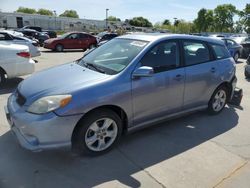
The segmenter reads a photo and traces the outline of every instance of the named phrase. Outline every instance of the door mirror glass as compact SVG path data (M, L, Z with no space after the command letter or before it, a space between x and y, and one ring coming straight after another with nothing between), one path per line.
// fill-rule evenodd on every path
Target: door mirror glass
M133 76L134 78L139 77L151 77L154 73L154 71L152 67L144 66L143 66L139 68L134 71Z

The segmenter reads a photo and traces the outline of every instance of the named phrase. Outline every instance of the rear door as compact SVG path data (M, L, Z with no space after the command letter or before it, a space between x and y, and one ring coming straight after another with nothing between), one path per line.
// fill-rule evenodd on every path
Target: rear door
M87 49L89 47L90 43L90 39L89 35L82 33L79 34L79 38L80 44L79 42L80 47L79 48L83 49Z
M210 98L215 89L218 85L220 81L218 66L217 62L215 61L211 50L207 43L205 42L194 40L182 40L182 46L184 59L186 70L185 90L184 95L184 110L197 107L200 107L208 104Z

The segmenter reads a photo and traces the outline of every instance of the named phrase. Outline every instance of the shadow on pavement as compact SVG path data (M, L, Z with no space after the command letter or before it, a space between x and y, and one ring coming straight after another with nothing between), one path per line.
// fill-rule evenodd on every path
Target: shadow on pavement
M118 181L126 186L135 187L140 187L141 183L134 177L136 173L151 166L159 163L193 148L211 139L228 131L236 126L238 122L238 116L234 108L227 107L222 113L216 116L208 116L205 112L201 112L178 119L166 122L123 137L117 148L107 154L97 157L83 157L75 156L69 152L63 151L46 151L38 153L34 153L21 149L9 131L0 137L0 151L1 149L0 162L1 166L0 171L0 188L11 187L90 187L96 186L111 181Z
M41 50L41 52L46 53L59 53L57 54L66 53L78 52L82 52L83 54L84 50L81 49L77 50L78 49L74 50L65 50L62 52L58 52L50 50Z
M5 94L12 93L16 88L21 81L23 81L23 78L13 78L11 79L7 79L7 80L3 87L0 88L0 95L3 94Z

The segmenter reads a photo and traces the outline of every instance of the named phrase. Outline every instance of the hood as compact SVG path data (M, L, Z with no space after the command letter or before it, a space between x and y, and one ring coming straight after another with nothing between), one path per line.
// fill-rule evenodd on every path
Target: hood
M61 94L71 94L75 91L91 85L110 76L97 72L91 70L74 63L67 64L48 69L34 74L20 83L18 87L18 91L27 99L27 103L41 97L45 96Z
M52 42L60 40L60 38L50 38L45 41L47 43L52 43Z

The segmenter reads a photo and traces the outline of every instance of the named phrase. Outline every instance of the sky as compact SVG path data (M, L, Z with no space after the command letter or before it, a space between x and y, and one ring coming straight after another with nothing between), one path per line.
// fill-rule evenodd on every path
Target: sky
M190 21L194 20L197 16L197 12L202 8L210 9L214 9L217 5L221 4L230 3L237 7L236 8L241 10L245 8L246 3L250 3L249 0L0 0L0 10L3 12L12 12L18 9L19 6L34 8L36 9L43 8L54 10L60 15L63 11L67 9L71 9L76 10L80 18L92 19L96 19L101 20L105 19L106 13L106 8L110 9L109 10L108 14L119 18L122 20L129 19L138 16L142 16L148 18L152 23L161 22L168 18L172 22L174 17L185 20Z

